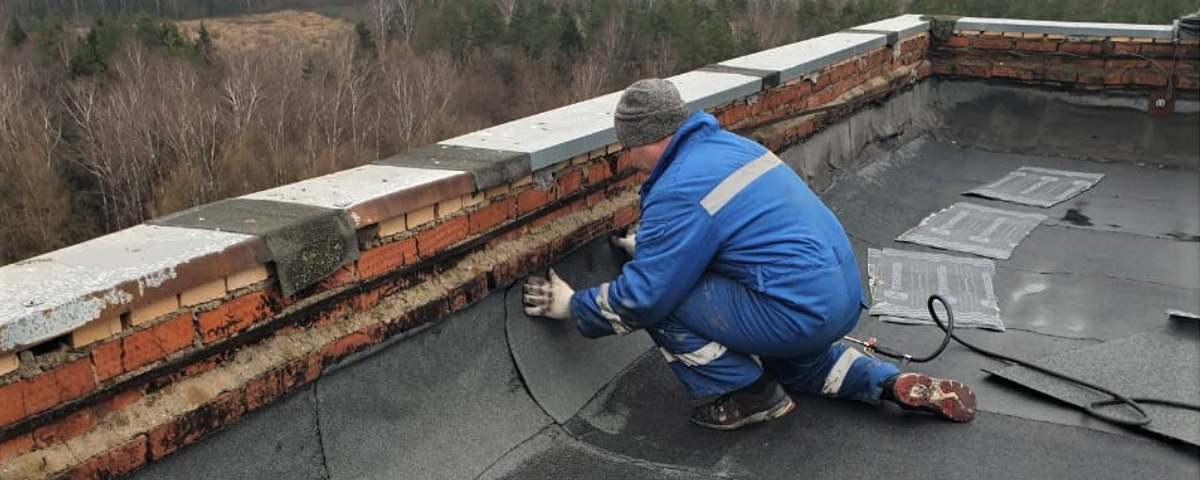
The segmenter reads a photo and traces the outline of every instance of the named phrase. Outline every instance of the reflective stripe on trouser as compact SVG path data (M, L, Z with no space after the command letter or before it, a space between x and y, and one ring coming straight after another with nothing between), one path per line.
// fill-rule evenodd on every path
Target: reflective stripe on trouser
M782 358L762 358L763 368L775 376L788 391L811 393L875 404L879 403L881 391L880 386L884 380L899 373L899 369L892 364L864 355L857 350L842 343L834 343L825 351L816 355Z
M729 350L719 343L701 336L673 317L669 317L647 331L660 350L672 370L691 396L698 397L718 395L741 388L754 382L761 374L761 368L751 356Z

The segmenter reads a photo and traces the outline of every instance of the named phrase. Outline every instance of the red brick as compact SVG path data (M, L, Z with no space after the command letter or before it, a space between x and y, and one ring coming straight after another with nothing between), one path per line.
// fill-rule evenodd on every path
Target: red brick
M1050 52L1056 51L1058 47L1057 42L1040 40L1022 40L1016 42L1016 50L1021 51Z
M608 179L612 176L612 171L608 161L602 161L589 165L587 168L587 181L591 184L596 184Z
M121 478L146 463L147 451L147 441L145 435L140 435L117 447L87 461L69 470L58 478L62 480L111 480Z
M1010 78L1025 80L1031 80L1035 78L1035 73L1027 69L1006 65L1000 65L998 64L993 67L991 74L993 77Z
M168 421L148 432L149 453L152 459L159 459L183 446L190 444L203 436L239 419L244 412L243 395L241 390L235 390L222 394L193 410Z
M1137 85L1158 86L1166 86L1167 82L1167 76L1161 72L1155 71L1137 71L1135 72L1130 72L1128 76L1130 82Z
M1180 60L1187 61L1200 61L1200 44L1196 44L1179 44L1177 55Z
M638 206L634 205L622 207L613 212L612 228L619 229L625 228L631 225L637 220L640 215L640 210Z
M1101 70L1086 70L1084 71L1078 72L1077 83L1088 85L1104 85L1106 77L1106 72Z
M248 382L245 388L245 402L247 411L252 411L264 405L272 403L279 398L316 379L320 371L320 361L312 365L307 356L274 369Z
M989 78L992 70L990 64L980 63L961 63L954 68L957 75L961 75L984 78Z
M139 390L127 390L116 394L93 407L97 419L101 419L110 414L135 403L143 397Z
M95 369L98 380L102 382L117 375L124 373L122 362L123 349L121 340L118 339L95 346L92 351L91 356Z
M583 169L575 169L571 171L561 173L557 181L558 189L560 196L566 197L581 190L583 179Z
M28 452L32 450L34 445L31 434L25 434L0 442L0 464L8 459Z
M32 435L35 447L42 448L61 443L89 430L95 425L98 419L90 408L85 408L47 425L35 429Z
M632 158L628 150L622 150L618 155L616 162L616 170L615 174L620 174L633 169Z
M534 227L539 227L548 224L561 217L566 213L565 209L557 209L542 216L539 218L530 224Z
M1128 80L1127 72L1119 71L1111 71L1104 74L1104 78L1103 83L1106 85L1121 85L1129 83Z
M317 283L315 290L318 293L337 289L349 285L354 284L357 280L356 272L354 263L350 263L339 268Z
M203 312L197 315L201 338L204 343L210 343L233 335L270 316L271 311L266 301L266 297L261 290L223 302L211 311Z
M1101 47L1099 43L1093 42L1064 42L1059 47L1058 51L1068 53L1079 55L1097 55L1101 53Z
M378 246L362 252L357 262L358 273L364 281L372 279L396 270L402 266L414 263L417 253L417 240L411 236L394 242Z
M1142 44L1140 47L1139 52L1140 54L1154 58L1172 58L1175 53L1175 49L1172 45L1158 44Z
M371 332L361 330L332 341L323 346L320 350L323 360L323 365L331 365L341 360L350 355L378 342L380 339L376 339Z
M160 360L191 345L195 336L195 329L193 325L192 312L185 312L171 319L125 337L122 342L124 351L123 363L124 371L131 371Z
M1194 76L1177 76L1175 82L1175 87L1184 90L1200 90L1200 77Z
M418 256L427 257L463 240L468 236L468 216L459 216L436 225L429 229L419 232L417 236L417 246Z
M554 198L553 190L543 189L537 186L530 186L529 188L521 192L517 196L517 215L520 216L529 213L545 206Z
M94 390L95 384L89 358L84 358L24 381L23 396L25 415L32 415L44 411Z
M1008 50L1012 48L1013 44L1013 40L1008 38L998 37L977 37L972 40L971 44L972 48L984 50Z
M469 235L474 235L488 231L507 220L513 218L515 210L515 201L513 197L507 197L507 198L496 200L469 215ZM422 246L422 254L425 250ZM582 173L577 170L576 173Z
M0 386L0 426L7 425L26 417L24 402L24 396L23 392L25 384L24 381L17 381L4 386Z
M1109 59L1104 62L1104 67L1112 69L1139 69L1149 67L1149 62L1143 59L1125 58L1120 59Z
M1046 69L1045 74L1045 79L1051 81L1065 82L1072 83L1076 82L1078 75L1075 69L1067 67L1057 67L1051 66Z

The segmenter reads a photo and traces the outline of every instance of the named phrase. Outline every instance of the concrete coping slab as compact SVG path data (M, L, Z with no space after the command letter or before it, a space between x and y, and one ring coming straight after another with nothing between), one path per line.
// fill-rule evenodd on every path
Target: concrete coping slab
M854 27L848 30L850 32L862 32L866 33L879 32L894 32L901 38L912 36L919 33L931 30L931 21L922 18L924 16L913 14L907 14Z
M439 143L443 145L527 153L530 157L531 170L536 171L566 159L604 147L615 142L615 133L613 125L613 112L621 92L608 94L453 138Z
M0 349L5 351L37 344L68 333L104 316L115 315L157 300L165 295L175 295L189 288L264 264L270 256L261 238L236 233L147 225L139 225L19 262L0 267Z
M1170 25L1123 24L1109 23L1067 22L968 17L961 17L954 27L961 30L1052 34L1085 37L1132 37L1166 39L1174 38L1175 32L1174 26Z
M719 63L723 66L760 70L774 70L780 72L779 82L783 83L864 53L872 49L887 45L887 34L839 32L759 52Z
M613 115L623 90L468 134L441 142L439 145L528 153L531 170L535 171L582 154L614 144L616 140ZM679 88L681 95L692 111L706 109L760 91L763 81L755 76L723 72L693 71L668 78Z
M474 191L480 191L514 182L530 174L531 170L528 153L437 144L431 144L412 149L376 162L376 164L411 168L469 172L473 182Z
M345 211L357 229L448 199L472 193L474 186L469 172L439 169L402 167L376 164L358 167L246 195L240 198L293 203Z

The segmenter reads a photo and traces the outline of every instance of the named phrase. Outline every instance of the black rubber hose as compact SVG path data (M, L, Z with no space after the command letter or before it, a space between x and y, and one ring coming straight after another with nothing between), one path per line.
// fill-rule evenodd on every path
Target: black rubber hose
M929 311L934 321L946 334L941 345L933 354L921 359L913 359L912 362L924 362L935 358L942 353L951 338L964 346L986 356L1016 364L1085 387L1113 398L1092 403L1082 408L1090 415L1115 424L1127 426L1141 426L1149 424L1151 420L1141 404L1155 404L1200 411L1200 405L1164 399L1141 397L1128 397L1104 387L1022 360L982 348L965 341L954 334L953 327L954 323L952 310L948 304L940 295L935 294L930 296L927 303ZM1138 414L1139 418L1130 419L1105 413L1100 409L1114 405L1124 405ZM936 301L941 303L946 312L946 321L941 320L934 307Z

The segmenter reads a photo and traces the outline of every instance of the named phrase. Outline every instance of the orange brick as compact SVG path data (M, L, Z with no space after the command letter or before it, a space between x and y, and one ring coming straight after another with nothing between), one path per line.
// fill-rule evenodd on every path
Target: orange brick
M321 357L317 355L310 355L274 369L248 382L245 388L245 402L247 411L252 411L262 406L273 402L284 395L291 393L298 388L311 382L319 376L321 369Z
M89 358L84 358L21 382L25 414L32 415L49 409L59 404L79 397L96 389Z
M186 312L171 319L125 337L121 343L124 351L123 366L125 371L131 371L160 360L191 345L195 336L195 331L191 312Z
M1077 81L1078 74L1074 69L1061 67L1049 66L1045 73L1045 79L1051 81L1068 82L1072 83Z
M62 480L79 480L110 479L121 478L144 464L147 456L147 440L145 435L139 435L133 439L115 448L93 458L71 469L58 478Z
M1024 40L1016 42L1016 49L1020 51L1052 52L1057 50L1058 46L1056 42L1036 40Z
M128 406L133 404L140 400L142 396L140 391L136 390L127 390L118 393L107 399L97 404L94 408L94 413L97 418L101 419L112 413L123 409Z
M202 341L207 344L230 336L270 316L271 312L266 302L266 295L259 291L225 301L210 311L199 313L197 317Z
M19 363L17 355L14 353L0 353L0 376L13 372L19 367Z
M362 252L357 262L359 274L363 280L372 279L414 262L417 252L417 242L415 238L409 237Z
M479 204L483 202L486 198L485 192L474 192L474 193L463 195L461 198L462 204L464 208L468 208Z
M532 174L523 177L515 181L510 184L512 188L519 188L532 183Z
M1004 32L1002 37L1011 38L1023 38L1023 34L1019 32Z
M98 380L102 382L118 375L124 373L122 357L123 353L122 342L120 339L94 346L91 353L92 360Z
M266 265L259 265L254 267L238 272L226 278L226 287L228 292L233 292L253 285L265 281L270 278L270 274Z
M1158 86L1165 86L1167 83L1167 76L1161 72L1155 71L1138 71L1136 72L1130 72L1129 77L1130 82L1137 85Z
M490 204L474 212L469 215L469 235L475 235L490 230L508 219L513 218L515 210L515 200L511 197L494 201Z
M1007 65L999 65L994 66L991 73L993 77L1010 78L1025 80L1031 80L1035 78L1035 73L1026 69Z
M182 307L189 307L194 306L223 298L226 293L226 284L224 278L220 278L192 288L184 292L180 296L180 303Z
M434 226L417 234L417 253L422 257L431 256L443 249L464 240L468 234L468 216L459 216Z
M523 191L517 195L517 215L520 216L536 210L545 206L554 198L553 191L534 186Z
M638 206L634 205L622 207L613 212L613 229L619 229L626 228L634 223L640 215L640 210Z
M583 170L579 169L575 169L560 176L557 181L557 184L559 188L560 195L564 197L577 192L582 189L583 175Z
M98 341L118 335L122 330L121 317L115 316L104 317L88 323L72 331L70 335L70 342L73 348L79 348L94 343Z
M174 294L169 294L161 298L141 307L135 308L130 312L129 321L130 326L137 326L159 318L179 310L179 303L178 296ZM235 278L230 275L229 279Z
M350 355L378 342L380 340L375 337L377 333L373 330L355 332L330 342L319 349L323 359L323 365L331 365L345 358ZM383 334L379 331L378 335Z
M1098 55L1101 51L1100 43L1090 42L1064 42L1059 47L1057 51L1079 55Z
M25 417L26 415L24 400L24 395L25 381L18 381L0 387L0 426L8 425Z
M1170 58L1175 54L1174 46L1165 44L1140 44L1139 51L1142 55L1157 58Z
M8 459L25 453L31 451L34 445L31 434L24 434L4 441L0 441L0 464Z
M43 448L60 443L80 435L93 427L96 423L97 419L90 408L84 408L48 425L37 428L32 434L35 447Z
M1013 40L1008 38L998 37L983 37L973 39L971 43L972 48L987 50L1007 50L1013 47Z
M591 184L595 184L606 180L612 176L612 172L608 161L602 161L588 165L587 176L587 181Z

